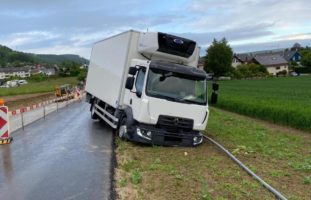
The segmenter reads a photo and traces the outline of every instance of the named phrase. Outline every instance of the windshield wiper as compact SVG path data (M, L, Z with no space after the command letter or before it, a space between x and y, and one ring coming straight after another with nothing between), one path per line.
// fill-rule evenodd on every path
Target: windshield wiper
M176 102L179 102L191 104L192 103L197 103L195 102L194 101L182 98L174 98Z
M194 102L193 101L181 98L173 97L168 96L159 94L153 94L156 96L170 101L179 102L191 104L189 103L196 103Z

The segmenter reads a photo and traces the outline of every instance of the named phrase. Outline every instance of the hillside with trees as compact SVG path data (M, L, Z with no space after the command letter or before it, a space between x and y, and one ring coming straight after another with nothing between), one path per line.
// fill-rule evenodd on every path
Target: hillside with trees
M43 54L37 54L27 53L16 51L13 50L5 46L0 45L0 67L20 67L26 65L40 64L51 65L58 64L58 65L64 62L65 61L72 61L81 64L88 64L88 60L78 55L68 54L63 55Z

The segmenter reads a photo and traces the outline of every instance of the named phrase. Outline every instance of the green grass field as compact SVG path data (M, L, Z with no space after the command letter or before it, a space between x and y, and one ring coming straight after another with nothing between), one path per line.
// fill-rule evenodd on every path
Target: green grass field
M116 182L116 190L120 199L238 199L275 199L271 194L213 145L206 141L201 145L195 148L146 146L134 144L117 139L117 166L115 178ZM219 109L211 108L209 120L205 133L222 144L240 160L289 199L305 200L310 199L311 169L310 149L311 145L311 135L303 132L274 125L236 114L227 112Z
M56 85L69 84L75 85L78 82L76 77L67 77L65 78L56 78L48 79L44 81L37 82L31 81L27 84L12 88L0 88L0 97L3 96L8 96L26 94L32 94L37 93L50 92L54 91Z
M227 110L266 120L276 123L290 126L310 132L311 130L311 76L303 76L301 77L292 77L272 78L261 80L243 80L221 81L219 82L220 86L218 101L216 106Z

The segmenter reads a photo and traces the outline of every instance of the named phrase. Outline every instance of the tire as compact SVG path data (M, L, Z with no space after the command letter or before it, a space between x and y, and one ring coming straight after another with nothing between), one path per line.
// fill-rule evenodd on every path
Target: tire
M117 133L119 137L120 138L124 140L127 138L127 127L126 123L127 121L126 117L123 117L119 126L117 130Z
M93 102L90 109L91 113L91 118L94 119L99 119L99 117L95 112L95 107L96 103L94 100Z

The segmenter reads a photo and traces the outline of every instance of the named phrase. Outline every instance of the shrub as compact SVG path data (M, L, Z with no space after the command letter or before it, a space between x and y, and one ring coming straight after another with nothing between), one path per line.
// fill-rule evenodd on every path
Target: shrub
M276 73L277 76L286 76L287 75L287 71L286 70L282 70L282 71Z
M34 74L36 75L32 75L26 79L37 82L43 81L49 78L45 75L43 74Z
M294 71L300 74L303 73L311 73L311 67L297 67L293 69L295 70Z
M238 66L232 73L233 77L237 79L247 78L258 77L264 77L268 76L268 74L267 69L263 66L252 63L250 64L243 64Z

